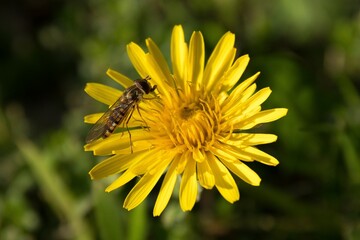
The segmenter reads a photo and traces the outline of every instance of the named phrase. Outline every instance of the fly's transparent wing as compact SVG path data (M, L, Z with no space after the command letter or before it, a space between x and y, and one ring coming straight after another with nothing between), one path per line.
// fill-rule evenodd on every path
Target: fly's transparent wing
M106 133L112 133L116 127L118 125L125 120L135 103L134 101L130 102L128 102L124 101L123 97L120 97L101 117L92 127L88 133L88 134L86 138L86 143L89 143L94 141L100 138L104 138L107 136Z

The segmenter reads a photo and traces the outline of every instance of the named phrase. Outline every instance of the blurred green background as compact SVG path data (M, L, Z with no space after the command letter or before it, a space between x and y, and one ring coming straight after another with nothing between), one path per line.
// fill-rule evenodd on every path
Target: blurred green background
M356 0L276 0L272 1L248 0L187 0L183 1L139 0L84 0L78 1L60 0L1 1L0 14L0 209L0 239L248 239L360 239L360 96L360 2ZM83 151L84 138L90 126L83 123L83 115L104 110L104 106L94 101L82 91L87 81L115 85L104 73L110 67L134 78L138 77L126 55L126 44L133 41L144 46L144 39L151 36L169 60L169 47L172 28L174 24L182 24L188 41L193 30L201 30L206 41L207 56L225 31L235 32L238 55L248 54L252 57L244 77L262 71L257 83L260 87L270 86L273 91L264 108L285 107L290 110L286 117L265 127L266 132L278 134L279 139L276 143L259 147L280 159L280 165L274 168L256 162L249 164L263 179L261 187L252 187L237 179L242 198L234 204L227 203L216 190L202 192L201 199L190 214L181 212L176 195L171 202L160 218L152 218L152 210L157 194L156 188L142 205L129 213L121 206L130 187L126 186L110 194L104 194L104 188L112 179L92 182L87 172L101 159Z

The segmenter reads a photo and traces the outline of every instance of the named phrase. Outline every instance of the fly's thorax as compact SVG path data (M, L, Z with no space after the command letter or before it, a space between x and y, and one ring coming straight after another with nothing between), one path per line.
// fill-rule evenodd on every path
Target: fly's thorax
M153 92L153 89L148 81L148 79L138 79L134 81L134 85L140 90L144 93L142 94L147 94L151 92L152 90Z
M138 102L138 101L142 100L143 93L141 89L138 88L134 85L126 90L123 95L123 99L124 103Z

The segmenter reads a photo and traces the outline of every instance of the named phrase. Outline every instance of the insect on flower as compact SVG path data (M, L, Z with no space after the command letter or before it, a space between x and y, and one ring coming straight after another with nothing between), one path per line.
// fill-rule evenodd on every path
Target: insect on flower
M206 62L205 42L200 31L194 31L187 43L182 26L178 25L173 28L170 47L171 67L167 64L165 57L151 38L146 39L146 51L134 42L129 43L126 48L131 62L140 75L150 75L152 86L148 84L146 79L125 90L124 94L98 124L96 122L99 115L93 114L85 116L85 122L100 125L91 131L88 138L90 141L110 134L121 120L125 127L130 118L129 127L132 121L131 115L135 109L144 108L140 116L149 132L138 129L127 129L133 136L134 153L130 155L124 147L131 138L116 139L100 140L85 146L85 151L92 151L94 155L109 156L90 170L91 179L100 179L113 175L120 175L105 189L106 193L122 187L135 178L139 178L125 199L123 206L128 210L133 209L143 202L161 181L161 186L154 205L153 216L159 216L170 202L173 192L177 192L180 208L184 211L192 210L203 189L217 189L224 199L231 203L239 200L240 194L234 175L253 186L260 186L261 177L248 166L249 162L257 161L270 166L276 166L279 162L276 158L258 148L257 145L268 144L276 141L278 136L268 133L261 133L254 129L258 125L275 121L285 116L288 110L284 108L263 109L263 104L272 92L269 86L258 90L255 81L259 75L259 72L239 82L250 60L248 54L236 58L235 34L228 32L223 35ZM116 101L120 94L117 89L100 84L91 83L84 89L90 96L103 103L109 105ZM118 83L127 87L133 84L127 77L113 70L108 70L107 74ZM157 84L157 101L145 101L137 107L144 93L154 91Z
M151 79L149 76L144 79L138 79L134 81L134 84L126 89L121 96L100 118L93 126L90 130L86 138L86 143L90 143L100 138L106 138L112 134L118 125L119 126L122 122L126 127L130 137L130 141L131 153L132 151L131 134L128 128L128 123L135 109L135 107L141 116L138 105L143 98L143 94L148 94L152 92L156 89L156 85L152 86L148 81Z

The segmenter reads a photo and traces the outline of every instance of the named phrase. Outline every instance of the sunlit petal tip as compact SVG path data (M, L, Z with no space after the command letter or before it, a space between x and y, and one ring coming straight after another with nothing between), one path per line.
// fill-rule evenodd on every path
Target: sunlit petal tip
M147 38L145 41L145 43L151 53L151 51L152 49L157 48L155 49L159 51L159 53L161 53L160 50L156 44L151 38Z
M110 185L106 188L105 187L105 192L110 192L114 190L115 190L121 186L116 186L112 184Z
M182 48L184 43L185 43L184 38L184 33L183 29L181 25L176 25L173 29L171 39L172 42L171 45L173 49L172 48L172 52L179 50L184 50L180 48Z
M272 157L274 158L270 158L269 161L268 165L271 166L276 166L280 163L279 162L276 158Z
M199 31L193 31L193 32L190 39L190 45L192 42L193 46L193 47L200 46L204 43L204 41L202 33ZM195 48L193 49L198 51L202 49L198 49Z
M277 109L281 109L279 110L283 113L279 114L283 116L282 117L287 115L288 111L288 109L284 108L279 108Z
M171 34L178 33L182 33L183 34L184 33L183 28L181 24L177 25L176 24L173 28L173 33Z
M258 92L259 94L259 95L260 105L261 104L271 95L272 91L270 87L266 87L262 89ZM260 99L262 99L264 100L260 100Z
M241 71L244 71L248 65L250 61L250 58L248 54L245 54L238 58L238 65L239 63L238 68L244 69Z
M235 42L235 34L229 31L225 33L221 39L220 38L219 44L223 44L224 46L229 48L234 46Z
M277 159L276 162L274 162L273 166L277 166L279 163L279 161Z
M205 54L204 47L204 41L202 33L199 31L194 31L190 39L190 46L192 47L192 51L201 56Z
M185 70L186 72L185 66L187 66L187 61L188 49L187 44L185 41L184 33L181 25L176 25L173 29L173 31L171 37L171 43L170 47L171 55L171 60L173 72L173 75L176 80L176 84L180 86L184 86L185 84L185 78L184 76L186 75Z
M258 180L260 181L257 181L255 182L256 181L249 183L253 186L260 186L261 182L261 179Z
M129 51L132 55L140 57L140 56L144 56L146 54L142 48L137 44L133 42L132 42L128 44L127 45L127 50L129 54Z

